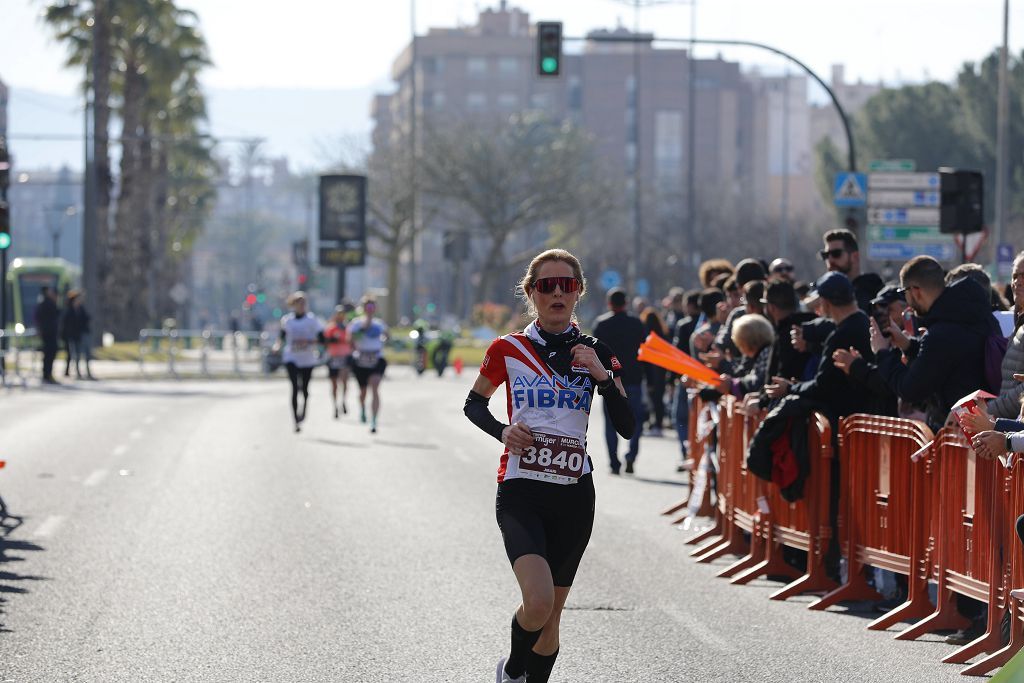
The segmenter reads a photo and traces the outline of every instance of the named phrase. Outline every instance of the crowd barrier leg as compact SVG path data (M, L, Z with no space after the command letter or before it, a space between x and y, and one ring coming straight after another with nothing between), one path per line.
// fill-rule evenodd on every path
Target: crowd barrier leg
M961 673L965 675L983 675L998 667L1003 667L991 681L1016 681L1024 679L1024 655L1016 662L1010 664L1024 644L1024 625L1022 625L1020 611L1024 604L1010 597L1011 609L1011 626L1010 641L1006 646L966 668Z
M800 577L801 573L784 561L781 551L782 546L774 542L770 512L763 521L759 520L756 534L760 548L761 560L734 576L730 583L737 585L744 585L763 576L780 576L785 577L791 581Z
M956 606L956 594L946 589L944 582L940 582L938 590L938 605L932 613L895 636L896 640L914 640L930 632L941 630L954 630L968 627L970 623L968 619L960 615ZM913 618L903 616L902 610L914 601L910 600L892 612L897 612L894 619L876 628L886 628L906 618ZM924 599L928 603L925 607L930 610L931 606L926 594ZM872 623L869 628L874 626L880 619Z
M709 563L728 554L743 555L749 551L749 545L743 538L741 531L733 524L729 524L724 538L690 554L699 563Z
M940 660L944 663L962 664L967 662L982 653L991 653L1001 648L1001 624L1002 616L1005 610L999 608L1002 586L995 581L991 581L988 603L989 607L985 633L973 641L958 649ZM998 571L999 559L997 553L992 553L992 562L997 568L993 571ZM998 528L1001 520L994 520L994 525ZM997 576L994 572L991 576Z

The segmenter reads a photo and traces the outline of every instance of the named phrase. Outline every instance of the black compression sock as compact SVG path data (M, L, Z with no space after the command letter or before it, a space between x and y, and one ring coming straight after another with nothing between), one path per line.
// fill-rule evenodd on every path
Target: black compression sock
M557 649L552 655L541 655L535 652L531 651L528 658L526 670L527 674L527 681L530 683L547 683L559 652Z
M509 677L518 678L523 674L527 667L528 658L531 654L531 649L540 637L542 629L535 631L528 631L521 626L514 614L511 626L511 645L510 654L505 665L505 670Z

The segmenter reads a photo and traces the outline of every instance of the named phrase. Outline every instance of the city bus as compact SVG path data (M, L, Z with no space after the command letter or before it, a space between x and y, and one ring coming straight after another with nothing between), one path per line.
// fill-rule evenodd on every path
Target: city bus
M15 258L9 265L4 291L7 302L7 327L19 332L34 327L34 312L42 287L47 286L58 292L58 305L62 307L65 296L69 290L80 287L81 271L79 267L61 258L29 258Z

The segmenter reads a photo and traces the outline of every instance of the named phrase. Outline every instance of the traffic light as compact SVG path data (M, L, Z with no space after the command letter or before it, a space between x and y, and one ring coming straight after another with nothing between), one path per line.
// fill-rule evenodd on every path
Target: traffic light
M940 189L940 231L944 233L971 233L980 231L984 228L983 199L984 194L983 177L981 172L944 167L939 169Z
M10 223L10 209L9 204L5 201L0 201L0 252L7 249L11 246Z
M259 292L256 296L256 302L260 304L262 304L266 302L266 294L263 292Z
M246 304L251 307L257 303L257 296L251 293L246 296L245 301Z
M5 198L7 189L10 183L10 157L6 145L6 141L4 137L0 137L0 199Z
M559 76L562 56L562 22L538 22L536 26L537 30L537 72L539 76L555 77Z
M305 285L307 283L308 279L308 275L304 274L305 273L300 273L298 276L298 284L300 287Z

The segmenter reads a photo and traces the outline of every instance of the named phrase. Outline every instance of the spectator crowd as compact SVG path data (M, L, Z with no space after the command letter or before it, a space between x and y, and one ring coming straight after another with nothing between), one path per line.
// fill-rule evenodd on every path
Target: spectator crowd
M716 385L696 381L644 363L623 364L624 383L639 424L652 436L674 426L679 445L679 472L701 467L714 481L714 459L690 452L689 413L697 395L711 404L725 394L756 403L768 413L761 429L767 429L773 417L782 416L799 432L814 411L827 416L837 434L839 419L857 412L920 420L935 432L951 422L951 408L964 397L980 389L993 395L970 425L979 457L998 457L1017 446L1024 451L1024 424L1020 420L1024 373L1024 251L1014 259L1011 281L1003 290L993 284L983 268L969 262L946 271L936 259L920 255L903 264L896 281L886 282L877 274L863 271L858 241L851 231L840 229L825 232L820 253L824 271L801 282L788 259L746 258L735 264L722 259L707 260L699 268L699 288L671 290L658 308L617 288L608 293L609 311L593 325L595 336L609 344L619 358L636 359L637 349L647 335L654 333L719 373ZM876 606L882 612L903 602L905 579L877 570L870 577L887 600ZM958 605L962 614L972 619L972 627L948 636L951 643L965 643L984 630L985 605L965 598ZM757 434L747 457L748 468L763 478L772 479L771 449L755 449ZM627 474L641 465L638 442L630 442L625 456ZM611 471L619 474L619 456L613 432L607 438ZM844 569L834 543L827 564L837 580ZM839 468L833 468L832 498L839 500ZM803 495L798 482L782 491L795 499Z

